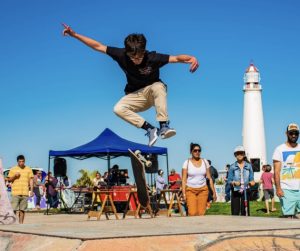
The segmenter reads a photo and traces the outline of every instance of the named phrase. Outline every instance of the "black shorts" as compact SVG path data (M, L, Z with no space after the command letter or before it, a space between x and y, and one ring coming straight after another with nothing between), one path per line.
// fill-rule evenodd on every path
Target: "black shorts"
M271 199L274 198L274 189L264 189L263 192L264 190L264 194L265 200L267 200L271 198Z

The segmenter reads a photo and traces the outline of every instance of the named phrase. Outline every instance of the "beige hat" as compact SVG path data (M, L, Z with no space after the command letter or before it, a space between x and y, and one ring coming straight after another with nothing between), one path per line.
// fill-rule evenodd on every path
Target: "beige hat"
M287 128L287 132L292 131L299 131L299 127L296 123L293 123L289 124Z

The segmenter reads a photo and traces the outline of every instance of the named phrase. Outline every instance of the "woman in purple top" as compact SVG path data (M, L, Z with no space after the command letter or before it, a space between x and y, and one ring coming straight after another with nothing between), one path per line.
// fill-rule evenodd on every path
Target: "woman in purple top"
M265 199L265 203L267 212L268 215L270 211L269 208L269 200L271 197L271 203L272 207L271 212L276 211L276 209L274 205L275 202L274 197L274 191L273 186L274 182L273 173L270 172L272 168L270 165L264 165L263 168L265 170L261 176L260 182L262 183L263 187L264 195Z

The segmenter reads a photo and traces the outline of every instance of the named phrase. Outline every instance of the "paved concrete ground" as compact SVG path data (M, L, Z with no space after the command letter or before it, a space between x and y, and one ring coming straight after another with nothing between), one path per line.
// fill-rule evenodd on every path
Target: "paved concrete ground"
M104 216L100 221L94 220L87 220L87 215L64 214L54 215L32 214L26 214L25 224L21 225L12 225L0 226L0 230L6 231L10 231L18 233L29 233L39 235L45 235L49 236L73 238L84 240L114 238L153 236L208 233L216 233L248 231L276 230L291 229L300 229L300 220L295 220L280 218L258 217L217 216L193 217L170 217L160 216L153 219L149 218L136 219L131 217L123 220L115 220L112 215L110 220L106 220Z
M87 221L87 215L74 215L63 214L57 215L27 214L23 225L12 225L0 226L0 250L44 250L109 250L113 249L118 250L213 250L275 250L300 250L300 220L295 220L279 218L222 216L186 217L173 217L169 218L162 216L152 218L135 219L131 217L121 220L115 220L112 215L110 220L106 220L104 216L100 221L93 220ZM34 247L33 243L41 243ZM55 242L56 249L52 249Z

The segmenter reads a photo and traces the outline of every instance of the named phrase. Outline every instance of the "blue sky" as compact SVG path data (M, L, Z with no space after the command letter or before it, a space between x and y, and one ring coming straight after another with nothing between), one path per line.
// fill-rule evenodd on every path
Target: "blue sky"
M148 49L173 55L180 54L191 54L198 58L200 66L196 73L190 75L187 65L180 64L166 65L161 70L161 79L168 84L168 105L171 124L177 131L177 136L168 140L159 140L156 145L168 147L169 155L169 166L180 171L183 162L189 155L189 142L199 142L203 149L203 157L211 159L218 169L223 169L225 164L234 160L232 153L235 146L242 143L243 89L243 74L252 59L261 72L261 83L263 87L263 101L267 148L267 158L270 163L274 148L285 140L284 130L289 122L300 122L299 99L300 37L299 33L300 17L298 12L300 4L297 0L269 0L261 1L224 0L201 1L197 0L181 1L1 1L0 6L1 11L0 20L1 35L0 58L0 110L1 114L0 133L0 155L6 168L14 165L16 156L21 153L25 155L29 166L48 168L48 150L63 150L72 148L90 141L108 127L124 138L141 143L147 142L144 132L119 119L112 111L114 105L122 96L125 83L125 76L114 61L105 55L95 52L73 39L61 35L61 21L71 25L76 32L89 36L107 45L122 47L125 35L135 32L144 33L148 40ZM106 170L106 162L101 160L74 161L68 160L69 175L75 181L79 169L84 168ZM155 113L153 109L141 114L150 122L155 123ZM120 158L113 161L123 168L130 168L129 160ZM165 161L161 160L161 167L165 168Z

